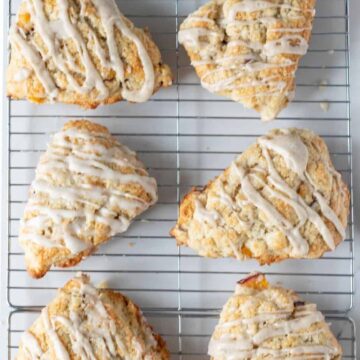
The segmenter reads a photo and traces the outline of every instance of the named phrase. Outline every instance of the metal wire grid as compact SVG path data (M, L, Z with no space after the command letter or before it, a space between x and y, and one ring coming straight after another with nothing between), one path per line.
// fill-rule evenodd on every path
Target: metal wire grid
M118 104L85 114L75 107L51 106L36 107L23 101L9 102L8 120L9 146L8 297L9 303L16 311L9 316L9 360L15 355L20 332L30 324L37 310L53 297L57 288L61 286L79 269L90 273L95 282L109 280L111 287L127 294L141 306L157 329L164 334L174 357L191 359L205 356L208 338L216 321L216 314L233 290L235 282L244 275L259 268L254 262L240 264L232 260L211 260L200 258L187 249L177 248L167 232L177 218L177 205L184 194L193 186L204 184L226 166L233 157L270 128L288 126L308 127L323 136L329 145L335 164L352 188L349 78L348 0L319 0L312 45L298 72L298 88L296 100L273 124L260 124L255 114L227 100L209 94L201 88L176 37L178 26L186 15L205 1L195 0L121 0L118 5L138 25L148 25L166 60L174 69L175 83L172 89L161 92L145 105ZM25 274L22 252L16 241L19 218L27 197L26 192L39 156L44 151L49 135L58 130L67 118L90 118L108 126L114 135L137 151L159 181L160 199L158 205L135 223L126 235L116 238L94 255L75 269L58 269L51 272L42 280L32 281ZM335 251L316 261L287 262L264 269L272 281L277 281L295 289L307 299L318 303L320 308L328 314L345 349L345 358L355 359L354 340L354 325L345 315L352 306L353 284L353 227L351 219L346 241ZM9 2L9 24L13 19L20 0ZM329 108L325 114L319 104Z

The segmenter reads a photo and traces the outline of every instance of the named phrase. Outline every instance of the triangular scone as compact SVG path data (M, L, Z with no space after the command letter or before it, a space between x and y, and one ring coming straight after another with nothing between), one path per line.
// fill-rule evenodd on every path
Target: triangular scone
M42 311L40 316L26 332L22 335L18 354L16 360L43 359L75 360L82 359L102 360L113 359L127 359L132 360L147 359L152 360L159 359L170 359L169 354L164 341L160 336L154 333L151 327L146 321L139 307L126 297L120 293L105 289L97 289L91 285L87 276L80 274L65 285L58 293L55 299L46 307Z
M260 274L256 274L239 282L233 295L224 306L220 315L220 319L210 340L208 352L212 360L223 360L227 359L250 360L301 359L314 359L340 360L342 355L342 349L316 305L304 301L293 291L268 284L264 276Z
M241 155L218 177L201 190L194 189L184 199L181 205L178 222L172 232L179 245L185 245L197 251L200 255L210 257L235 257L239 259L255 258L263 265L289 258L319 258L325 251L333 250L344 239L349 211L349 192L340 175L333 166L325 142L311 131L302 129L272 130L268 135L261 137Z
M126 231L133 219L157 201L157 187L156 180L150 177L142 163L137 159L136 154L113 138L105 127L85 120L67 122L61 131L54 135L45 153L41 156L35 178L30 187L30 195L21 224L19 237L21 245L25 251L25 259L28 272L34 277L42 277L52 265L63 267L73 266L95 250L97 246L106 241L113 235Z
M211 92L228 97L235 101L243 103L245 107L254 109L260 113L263 120L270 120L275 118L278 114L294 98L295 84L295 75L300 58L307 53L315 11L315 0L261 0L213 0L200 8L188 17L181 25L179 35L179 42L184 45L190 57L192 64L201 80L202 86Z
M172 81L170 68L162 63L161 54L148 31L136 28L132 22L121 14L114 0L23 0L16 20L10 31L11 58L7 73L7 94L14 99L27 99L35 103L56 102L76 104L86 108L94 108L102 104L110 104L124 99L133 102L144 102L161 87L170 86Z

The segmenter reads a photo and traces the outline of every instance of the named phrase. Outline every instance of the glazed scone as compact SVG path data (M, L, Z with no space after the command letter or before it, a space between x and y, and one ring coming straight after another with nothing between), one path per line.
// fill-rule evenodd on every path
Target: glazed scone
M233 295L224 306L220 316L220 320L211 338L208 351L211 359L216 360L236 359L240 360L309 359L340 360L342 355L342 349L316 305L303 301L294 291L275 286L271 286L262 274L256 274L239 282Z
M160 52L147 30L136 28L134 24L121 13L114 0L22 0L17 18L10 31L11 55L7 73L7 94L14 99L25 99L37 103L57 102L80 105L85 108L95 108L99 105L114 103L121 100L127 100L131 102L143 102L148 100L152 94L162 87L171 86L172 78L170 68L163 64Z
M66 267L75 265L92 252L101 244L116 234L126 231L133 219L157 201L157 187L156 180L149 176L143 164L137 159L136 154L116 140L105 127L85 120L67 122L62 130L54 135L46 151L41 157L36 170L36 176L30 187L29 201L26 206L20 228L19 241L25 252L26 267L30 275L37 278L41 277L53 266Z
M301 57L306 54L311 34L313 21L315 14L315 0L214 0L202 6L188 17L181 25L179 35L179 42L183 44L200 79L203 87L209 91L229 98L259 112L263 120L273 120L284 107L293 99L295 91L295 74Z
M69 360L90 359L94 360L127 359L132 360L147 359L152 360L159 359L169 359L169 354L164 341L160 336L154 333L151 327L146 321L139 307L122 294L110 290L98 289L92 286L87 276L80 274L65 285L58 293L55 299L46 307L42 311L40 316L22 336L16 360L54 359Z
M251 258L257 259L261 264L268 264L290 258L319 258L325 251L333 250L345 238L350 198L348 189L341 177L332 164L326 144L320 137L307 129L275 129L261 137L243 153L219 176L202 189L194 189L183 199L177 224L171 233L176 238L179 245L185 245L197 251L200 255L208 257L234 257L241 260Z

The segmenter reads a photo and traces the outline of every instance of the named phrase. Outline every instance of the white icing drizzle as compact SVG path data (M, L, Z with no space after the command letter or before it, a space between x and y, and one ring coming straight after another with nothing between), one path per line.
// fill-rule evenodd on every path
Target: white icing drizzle
M287 236L291 244L291 252L293 256L304 256L308 253L309 249L307 242L302 236L300 232L301 227L309 220L316 228L329 248L333 250L335 247L335 241L330 231L322 218L312 207L308 205L300 195L285 182L277 171L269 154L269 150L273 151L281 156L289 169L296 173L299 177L311 190L320 207L323 216L333 223L340 235L345 238L345 229L340 220L333 210L332 210L324 196L320 194L319 190L307 172L308 156L308 150L306 146L298 135L292 134L287 131L281 133L270 137L262 137L258 139L258 143L266 160L268 175L268 181L273 187L269 186L255 173L246 174L244 169L240 167L234 162L231 167L232 172L235 176L239 176L242 185L241 190L250 202L265 213L268 219ZM279 199L292 207L295 211L298 217L298 224L294 226L266 199L262 195L253 185L251 179L261 183L263 186L263 191L273 197Z
M329 205L327 200L320 193L317 189L309 174L307 172L306 174L306 178L310 187L312 186L314 196L318 202L318 203L323 214L323 215L335 225L337 231L339 232L343 239L345 238L346 234L346 230L338 217ZM329 170L331 174L336 177L340 175L339 173L334 174L333 171Z
M275 3L270 1L254 0L244 0L236 3L229 9L227 17L228 19L233 20L235 19L238 12L251 13L257 11L264 11L269 9L276 8L280 10L285 9L296 11L301 13L305 11L313 11L311 10L305 10L301 8L289 5L290 4L283 4Z
M314 323L325 321L323 315L319 312L314 312L309 315L299 318L291 320L277 322L273 325L264 328L255 334L252 340L254 344L258 345L262 343L271 338L278 336L283 336L290 333L296 332L302 329L310 327Z
M294 55L301 56L307 53L308 47L308 41L302 34L313 28L302 14L315 12L310 9L304 9L294 6L267 1L244 0L233 4L228 7L224 3L225 17L218 20L218 25L212 18L207 21L209 28L200 27L199 22L205 22L206 17L200 15L196 12L189 16L184 22L182 28L179 32L179 42L200 55L201 59L192 62L193 66L205 66L201 70L201 82L203 87L214 93L225 91L245 89L255 89L251 94L237 92L230 95L236 101L242 99L276 95L286 96L290 101L293 97L293 89L284 82L279 82L278 78L262 78L258 73L266 69L272 69L282 67L291 67L288 76L293 77L298 59L293 60L287 57L277 58L278 55ZM264 44L241 39L242 35L240 31L240 26L256 26L262 23L266 24L268 33L277 33L276 40L267 40ZM284 9L284 20L295 20L304 22L304 27L285 26L286 22L273 16L269 17L265 10L277 8L281 14ZM249 50L250 55L239 55L231 61L231 57L226 50L235 46L242 46ZM256 11L257 18L238 20L236 15L241 12L249 16ZM265 113L261 115L265 121L275 115ZM229 37L225 46L221 44L225 34ZM220 75L221 71L223 76L213 76L216 72ZM222 51L223 56L215 56ZM207 80L211 74L211 81ZM219 42L216 48L215 41ZM220 28L225 28L221 33Z
M245 343L239 344L238 339L234 339L231 341L230 339L226 344L223 340L219 341L212 341L209 347L209 354L216 356L226 355L230 358L232 358L230 354L236 353L236 359L254 359L262 356L266 356L270 359L284 358L288 359L305 360L312 359L330 360L332 355L336 354L336 350L328 346L316 345L307 345L290 348L283 348L280 350L260 347L260 348L250 350L240 348L245 345Z
M312 180L307 171L308 152L306 147L299 136L294 136L285 132L285 135L275 136L272 140L261 138L259 140L259 144L264 147L272 150L280 154L283 158L287 166L299 176L301 180L305 182L307 186L309 186L312 191L314 196L318 202L321 210L324 216L333 223L340 235L344 238L345 236L345 229L340 220L333 210L330 207L328 202L323 195L321 195L317 186ZM317 226L325 241L332 250L336 247L330 233L327 236L320 228L327 228L324 222L315 216L315 212L303 201L302 201L302 205L307 208L307 212L311 214L310 221L314 220L317 222L313 224ZM283 181L281 186L278 188L288 194L290 190L286 189L287 184ZM275 168L268 165L272 172L273 177L277 177L278 180L282 178L274 173L276 172ZM296 198L302 200L299 196Z
M219 221L220 217L219 213L214 209L206 209L202 203L201 204L200 200L196 199L195 204L194 219L199 221L200 222L204 222L209 224L210 225L216 225L217 221Z
M157 188L155 179L149 177L133 152L123 145L115 144L108 148L100 144L93 144L96 139L100 140L110 136L102 134L97 135L81 130L76 131L70 128L55 135L46 152L43 156L37 169L36 177L31 186L33 194L26 207L25 214L32 213L32 217L22 221L20 243L31 241L45 248L62 247L69 249L72 254L76 254L92 246L91 240L95 235L95 228L91 231L89 225L93 221L109 226L109 237L127 230L133 217L144 211L157 200ZM145 190L151 197L151 201L147 202L125 190L113 189L94 185L94 182L89 182L89 177L94 178L103 183L114 182L118 187L133 183ZM81 176L82 180L76 185L63 186L53 185L52 175L54 171L63 172L69 176ZM44 194L59 205L55 208L39 203ZM119 171L115 171L112 166L127 167L137 172L133 174L125 174ZM48 226L54 230L48 235L42 233Z
M108 356L117 356L117 346L121 349L124 355L125 359L129 359L127 352L123 343L120 338L116 333L116 325L113 320L109 317L108 313L96 289L89 284L85 284L81 282L80 285L80 292L85 295L92 305L88 310L87 316L94 329L95 334L101 338L104 342L106 351Z
M278 135L271 139L264 137L259 138L258 141L259 145L273 151L282 156L287 166L288 167L297 174L303 179L304 178L303 174L305 173L307 167L308 159L308 149L299 136L289 134L285 130L283 134Z
M55 326L59 324L64 332L68 335L71 345L72 352L80 358L90 360L96 360L100 357L96 356L101 354L101 359L108 360L118 358L118 356L126 360L130 360L134 359L125 342L121 339L117 328L118 326L109 314L101 298L101 293L88 283L84 283L81 273L76 279L79 283L78 291L84 305L84 316L73 310L70 304L69 313L69 317L57 315L50 317L46 307L42 312L41 317L50 346L54 351L57 360L70 360L70 355L60 339ZM151 331L144 322L138 326L144 326L143 331L143 336L137 340L137 330L133 328L134 324L130 324L126 318L122 314L118 314L122 322L122 326L126 328L126 334L132 333L131 345L135 348L136 355L136 359L146 359L147 351L151 351L151 347L156 346L156 341ZM42 351L35 337L28 332L25 332L22 337L22 346L29 355L31 360L47 359L49 354L49 347L46 353ZM95 353L94 343L97 344Z
M16 26L12 26L10 32L10 36L11 42L17 46L20 50L23 55L27 60L42 84L50 100L52 100L58 95L58 90L55 83L47 69L40 55L23 37L20 33Z
M153 65L145 47L137 35L131 30L129 28L124 20L124 18L114 0L92 0L98 11L107 36L107 42L110 55L111 63L117 74L118 78L123 83L123 89L122 93L123 97L129 101L138 102L143 102L149 99L154 90L155 78ZM127 89L124 80L124 68L116 43L114 27L116 27L120 30L122 34L133 42L137 48L139 57L143 66L145 80L141 88L137 91L131 91Z
M30 358L30 360L36 360L40 359L43 354L43 352L37 340L30 332L26 331L22 334L21 339L21 343L23 348L26 352L27 354Z
M263 49L263 54L268 57L273 57L280 54L285 54L306 55L308 48L308 43L306 39L299 35L289 35L279 38L281 39L266 42Z
M216 193L218 196L218 201L219 201L225 205L233 210L234 210L234 214L235 214L239 223L243 228L248 229L250 228L251 224L251 222L247 222L243 220L238 216L237 212L240 206L245 206L247 203L247 201L242 201L238 199L234 200L232 199L230 195L228 195L223 186L223 184L222 184L216 189Z
M24 68L21 68L16 72L14 76L14 80L17 82L20 82L25 80L28 79L31 74L31 70L28 69L23 67Z
M248 175L246 174L244 169L239 167L233 162L232 167L233 173L237 173L241 182L241 190L250 202L259 209L264 212L268 219L287 236L292 246L291 251L292 255L300 257L305 255L309 252L309 247L305 239L301 235L298 229L293 227L291 223L267 200L255 188L252 184Z
M62 38L71 38L75 43L85 69L85 81L81 87L78 82L68 69L67 62L60 52L59 43L53 40L59 35L57 29L60 23L58 23L55 31L48 20L43 7L44 5L43 0L28 0L31 17L34 22L35 28L46 45L48 51L48 55L54 62L56 66L66 77L72 89L79 93L84 94L88 93L95 87L99 92L99 99L105 99L108 95L108 90L101 78L101 77L92 61L89 53L87 49L85 41L80 33L73 24L69 16L69 5L68 0L57 0L59 15L59 21L62 26Z
M209 209L204 206L197 198L195 204L194 219L202 223L208 223L208 224L216 227L218 223L221 227L223 225L223 221L219 214L216 210L211 208ZM239 250L239 244L235 243L236 242L229 238L227 240L237 259L243 259L243 256ZM238 220L243 223L241 219Z
M291 314L291 312L283 311L277 311L279 312L266 313L262 313L255 316L251 318L243 318L231 321L230 321L217 325L217 328L231 328L235 326L242 325L247 325L269 321L273 321L288 318Z
M307 339L316 338L319 334L329 331L322 327L317 329L311 330L311 326L315 324L324 322L324 317L317 309L315 304L305 304L296 306L288 311L286 308L280 308L275 311L267 313L259 313L250 318L239 317L234 320L223 320L222 315L214 333L209 343L208 354L214 358L221 358L241 360L259 358L265 357L271 359L281 358L302 359L325 359L330 360L332 356L338 354L339 349L329 341L323 344L319 344L315 342L299 342L295 347L290 347L272 348L268 342L274 338L278 338L280 342L276 342L276 347L281 343L281 337L294 336L299 336L300 340L303 335ZM266 289L261 291L255 291L247 302L255 307L257 298L270 300L274 294L270 291ZM236 314L247 303L245 302L239 307L231 308L225 305L223 312ZM237 291L233 297L236 303L237 296L248 296ZM241 285L237 287L244 288ZM276 301L275 297L272 301Z
M20 50L22 54L32 67L43 86L49 99L53 100L57 97L58 89L55 82L47 68L46 62L51 59L56 67L65 77L71 90L81 94L90 94L95 88L97 100L101 101L109 96L109 90L102 78L101 73L96 67L90 54L87 43L92 40L94 44L93 52L100 61L103 67L111 68L115 71L118 84L122 89L122 95L126 100L134 102L143 102L149 99L154 90L155 76L152 62L144 45L131 27L127 23L117 6L114 0L92 0L106 35L106 43L110 58L109 60L96 35L92 29L88 30L90 39L84 38L71 18L69 12L70 6L68 0L57 0L58 20L49 20L45 12L43 0L26 0L26 4L36 31L47 48L45 55L34 41L29 40L21 33L16 22L11 28L11 40ZM121 34L135 44L139 58L143 66L144 82L138 90L131 91L127 89L124 65L120 56L115 35L115 28L119 30ZM63 55L60 50L61 41L69 39L74 42L84 70L79 67L65 44ZM72 72L80 73L84 79L81 85ZM86 15L83 4L84 0L80 0L81 9L80 17L84 18Z
M53 347L57 360L70 360L70 357L65 347L58 336L51 318L49 318L48 310L46 307L42 312L41 316L46 333Z
M73 346L72 347L74 352L82 359L97 360L90 342L84 334L81 329L81 321L78 315L74 311L70 310L70 317L69 319L65 317L61 316L54 316L53 321L58 322L69 331Z
M202 37L213 38L217 38L221 37L221 34L215 31L213 31L203 28L192 28L188 29L184 29L179 31L178 35L179 43L183 44L187 44L188 46L200 48L207 46L205 42L200 40Z

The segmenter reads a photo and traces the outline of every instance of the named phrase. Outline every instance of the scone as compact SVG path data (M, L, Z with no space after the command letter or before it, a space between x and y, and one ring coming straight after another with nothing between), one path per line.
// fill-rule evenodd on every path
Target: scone
M31 276L38 278L43 276L53 265L61 267L74 266L112 236L126 231L133 219L157 201L157 185L155 179L149 176L143 164L137 159L136 154L113 138L105 127L85 120L67 122L62 130L54 135L46 151L41 157L36 172L35 180L31 183L29 200L26 206L20 228L19 239L24 250L27 269Z
M186 245L205 257L234 257L241 260L251 258L257 259L261 264L268 264L290 258L319 258L325 251L333 250L345 238L350 198L348 189L341 177L332 164L326 144L321 138L309 130L301 129L277 129L260 138L243 153L219 176L202 189L194 189L183 199L177 224L171 233L176 238L179 245Z
M42 310L41 315L22 336L16 360L50 359L67 360L89 359L94 360L127 359L131 360L142 359L170 359L164 340L158 335L154 333L151 327L146 321L139 307L122 294L110 290L93 288L87 276L81 274L69 281L58 293L55 299L46 307Z
M200 79L203 87L209 91L229 98L259 112L263 120L273 120L284 107L293 99L295 91L295 74L301 57L306 54L312 29L312 25L315 14L315 0L213 0L201 7L187 18L181 25L179 35L179 42L183 44Z
M342 355L342 348L332 333L322 314L317 309L316 305L303 301L294 291L275 286L271 286L262 274L256 274L239 282L233 295L224 306L220 316L220 320L211 338L208 351L211 359L216 360L236 359L241 360L303 359L316 360L314 359L340 360Z
M163 64L160 52L147 30L136 28L133 23L120 12L114 0L22 0L17 18L10 31L11 57L7 73L7 94L14 99L27 99L36 103L58 102L79 105L85 108L94 108L102 104L110 104L122 100L133 102L146 102L159 88L170 86L172 81L170 68Z

